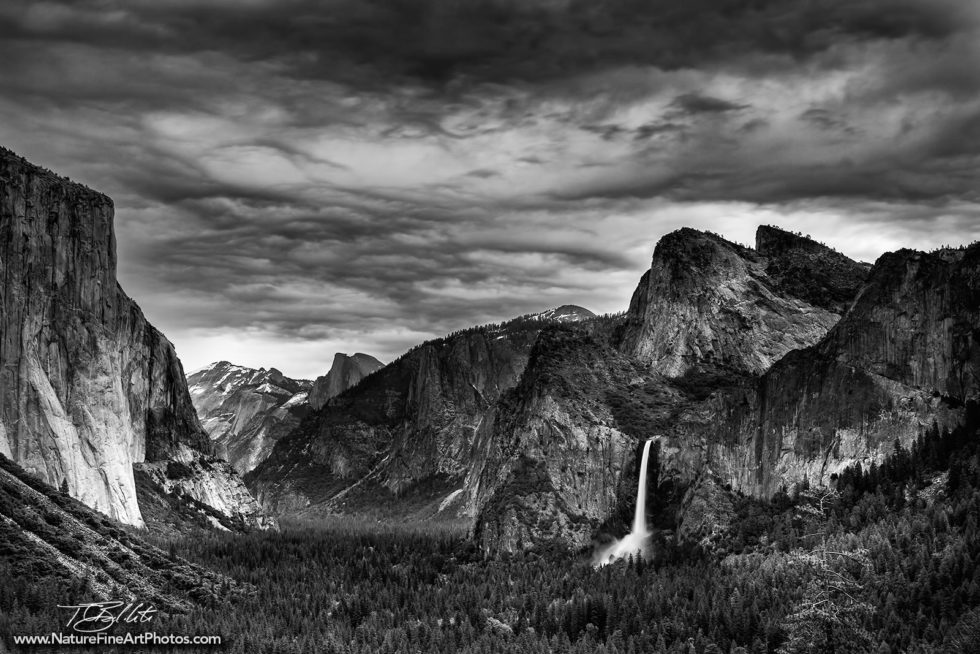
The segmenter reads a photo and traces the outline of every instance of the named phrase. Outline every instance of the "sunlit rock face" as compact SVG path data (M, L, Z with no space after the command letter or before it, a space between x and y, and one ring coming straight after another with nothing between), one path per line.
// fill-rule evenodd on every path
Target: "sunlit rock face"
M309 396L309 403L313 410L320 410L329 399L335 397L344 391L354 386L370 374L382 368L384 364L368 354L358 353L348 355L336 352L331 368L326 375L318 377L313 384Z
M144 524L134 486L133 463L166 461L184 448L207 454L212 448L199 422L186 389L182 367L171 344L146 321L139 308L117 284L112 201L107 197L31 164L8 151L0 149L0 306L0 452L55 487L66 481L72 496L120 521L135 525Z
M276 441L294 429L311 410L307 399L313 382L288 378L274 368L268 370L247 368L224 361L214 363L189 375L187 381L191 398L204 427L214 444L217 453L228 461L242 474L251 470L269 455Z
M277 521L262 512L239 475L229 463L216 457L203 455L186 449L181 455L165 462L151 462L136 464L136 474L143 476L144 483L143 492L149 487L151 493L173 496L181 506L181 511L193 513L208 520L205 524L220 529L240 531L256 528L277 528Z
M839 315L825 308L811 304L766 274L768 259L755 251L727 241L718 236L689 229L682 229L664 237L656 246L650 270L645 274L631 301L622 349L630 356L649 365L652 370L669 377L679 377L697 364L713 364L760 374L788 352L816 343L838 319Z

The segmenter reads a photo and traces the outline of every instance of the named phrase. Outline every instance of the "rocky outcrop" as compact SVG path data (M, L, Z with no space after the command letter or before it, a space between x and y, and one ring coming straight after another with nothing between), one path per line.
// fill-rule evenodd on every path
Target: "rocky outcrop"
M164 462L141 463L136 465L137 486L141 507L147 507L152 503L163 503L169 509L153 516L159 521L179 528L188 523L230 531L247 531L254 528L265 529L278 527L277 521L262 512L237 472L229 463L216 457L200 455L187 450L183 456Z
M755 249L757 254L765 259L765 272L774 284L788 293L805 301L809 304L840 314L844 313L859 291L871 266L865 263L859 263L807 237L770 226L760 226L757 231Z
M695 365L710 364L760 374L790 351L811 345L819 340L838 319L839 315L823 307L810 304L796 287L769 276L767 269L775 264L757 252L727 241L718 236L689 229L681 229L662 238L655 248L651 269L644 275L631 301L621 349L628 355L649 365L652 370L670 377L679 377ZM770 253L778 248L769 246L773 239L763 237L762 242ZM864 271L858 267L853 270L859 274Z
M271 456L246 478L262 504L275 513L353 513L374 512L380 507L400 516L454 518L462 508L460 490L471 465L472 439L499 397L518 382L539 331L553 322L536 316L526 316L506 323L469 329L422 344L333 399L275 447Z
M243 474L251 470L269 455L276 441L293 430L310 411L308 397L312 384L309 380L295 380L286 377L276 369L253 369L234 365L221 360L189 375L187 381L191 398L205 429L212 440L218 455L230 462L239 473Z
M927 253L903 250L881 256L848 313L818 345L793 353L772 367L759 381L756 398L740 418L728 421L711 453L712 465L736 486L758 495L769 495L783 485L805 480L813 484L830 484L833 475L852 463L878 461L893 450L895 442L907 448L915 437L933 424L951 427L961 421L963 403L980 394L980 244L968 248Z
M313 410L319 410L325 405L327 401L359 383L365 377L381 368L385 365L372 356L361 353L356 353L351 356L336 352L331 368L326 375L321 376L316 379L309 394L309 403Z
M8 151L0 149L0 306L0 451L54 487L66 482L72 496L120 521L136 525L143 524L134 482L133 463L163 462L186 450L209 454L212 446L199 422L186 389L182 367L171 344L147 322L139 308L117 284L112 201L107 197L35 166Z

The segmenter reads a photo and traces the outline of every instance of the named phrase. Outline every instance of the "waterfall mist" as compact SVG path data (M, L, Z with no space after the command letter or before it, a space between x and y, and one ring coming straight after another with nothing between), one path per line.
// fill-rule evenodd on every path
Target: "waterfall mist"
M593 562L596 567L601 566L631 555L645 555L649 533L646 523L647 472L650 447L653 441L648 439L644 445L641 462L635 512L631 532L622 538L601 549L597 552Z

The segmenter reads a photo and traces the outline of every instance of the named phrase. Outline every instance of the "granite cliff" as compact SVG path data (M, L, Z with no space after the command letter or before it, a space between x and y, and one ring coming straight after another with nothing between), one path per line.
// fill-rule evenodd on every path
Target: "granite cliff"
M309 405L315 410L321 409L327 401L360 382L363 378L383 367L383 363L370 355L359 353L348 355L341 353L336 353L331 367L327 374L319 377L315 381L309 394Z
M518 550L549 544L581 550L604 532L615 536L631 514L642 442L654 438L650 507L660 524L685 539L706 543L726 529L738 492L764 498L800 483L829 485L848 464L877 462L933 425L953 427L962 419L964 402L977 398L980 331L980 246L927 253L905 250L884 255L872 266L854 261L806 237L770 227L759 228L754 249L732 243L714 234L682 229L661 239L624 315L565 321L562 313L465 331L420 346L327 402L278 443L269 459L249 476L249 482L268 509L304 515L341 513L410 519L463 518L484 551Z
M475 538L486 550L521 550L552 541L577 549L589 543L597 526L616 510L620 498L631 494L623 483L635 457L637 439L615 420L615 410L607 400L607 393L644 377L644 368L616 351L605 337L607 329L589 329L554 326L540 333L520 382L503 396L487 414L476 435L470 455L471 467L465 480L465 511L476 520Z
M907 448L919 433L932 425L951 428L961 421L965 402L980 396L980 246L966 248L925 253L906 249L880 257L845 317L816 345L787 355L760 378L752 403L733 415L720 432L708 457L714 468L735 486L758 495L769 495L783 485L804 480L817 484L831 484L834 475L853 462L868 464L891 452L896 442Z
M808 293L794 283L796 275L783 273L777 261L793 259L804 269L820 270L819 261L806 261L796 253L810 252L809 247L846 262L853 272L845 281L848 289L863 277L861 266L809 240L807 248L791 242L777 247L769 230L760 230L761 247L759 251L740 246L713 234L683 229L665 236L656 246L650 270L644 275L632 299L621 348L624 353L648 364L653 371L675 378L697 365L718 365L754 373L763 372L788 352L816 343L840 317L831 308L812 303ZM770 270L782 273L778 276L769 275Z
M72 496L126 524L143 525L134 477L134 465L212 457L212 449L188 395L181 364L170 342L145 319L140 309L117 284L112 202L108 197L31 164L7 150L0 150L0 305L0 452L55 488L66 482ZM217 481L233 494L244 489L236 475ZM242 514L253 514L255 505L225 507Z

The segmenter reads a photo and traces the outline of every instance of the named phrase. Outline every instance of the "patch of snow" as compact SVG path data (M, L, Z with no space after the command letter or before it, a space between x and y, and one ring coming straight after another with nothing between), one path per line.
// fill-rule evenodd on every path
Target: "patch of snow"
M290 398L287 402L282 405L282 408L288 408L299 405L307 401L308 396L308 392L304 391L296 394Z
M221 531L229 532L230 530L223 525L215 516L211 515L206 515L213 527L214 527Z
M454 500L463 492L462 487L452 492L445 498L441 501L438 511L440 513L447 509Z
M268 382L266 382L255 388L256 392L277 395L289 394L289 392L282 388Z
M212 370L219 365L220 362L213 362L204 366L191 371L185 373L185 377L189 377L199 373L211 371Z

